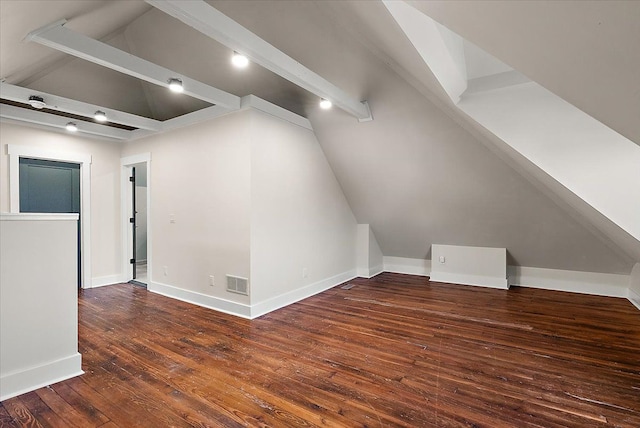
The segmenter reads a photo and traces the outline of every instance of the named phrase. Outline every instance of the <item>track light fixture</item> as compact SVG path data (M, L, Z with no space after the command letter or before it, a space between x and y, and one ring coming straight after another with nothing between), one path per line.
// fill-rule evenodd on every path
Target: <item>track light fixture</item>
M33 95L31 97L30 95L28 102L33 108L40 109L45 108L46 104L41 96Z
M79 129L78 128L76 124L77 123L72 122L68 122L66 125L66 130L71 132L75 132Z
M234 51L233 55L231 60L233 65L238 68L244 68L248 66L249 62L249 60L246 56Z
M107 121L107 117L105 112L99 110L97 111L96 111L94 115L94 119L99 122L105 122Z
M332 107L332 103L330 100L322 98L319 105L321 106L319 107L326 110L331 108Z
M171 78L168 80L169 88L170 90L176 93L182 93L184 90L182 80L178 78Z

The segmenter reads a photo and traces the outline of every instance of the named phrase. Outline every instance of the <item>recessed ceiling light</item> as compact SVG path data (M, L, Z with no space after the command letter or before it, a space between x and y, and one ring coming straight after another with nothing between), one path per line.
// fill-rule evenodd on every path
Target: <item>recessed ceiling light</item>
M320 107L323 109L330 109L332 106L332 102L329 100L323 98L320 102Z
M46 105L43 98L39 96L35 95L31 95L33 96L30 96L28 102L33 108L40 109L44 108Z
M66 124L66 130L72 132L76 132L78 129L77 125L73 122L70 122Z
M177 93L182 93L184 90L183 85L181 79L175 78L171 78L168 82L170 90Z
M232 58L232 63L235 67L239 68L243 68L247 67L249 63L249 59L245 56L239 53L234 51Z
M107 121L107 117L105 112L99 110L97 111L96 111L94 115L94 119L99 122L105 122Z

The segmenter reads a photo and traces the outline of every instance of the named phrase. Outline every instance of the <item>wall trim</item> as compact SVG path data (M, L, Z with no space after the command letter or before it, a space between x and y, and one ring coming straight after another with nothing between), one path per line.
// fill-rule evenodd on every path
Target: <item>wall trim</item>
M75 354L45 364L14 372L5 375L0 378L0 401L1 401L62 381L84 374L81 368L81 354L76 352Z
M380 275L383 271L384 273L384 266L382 265L377 265L379 266L375 266L368 268L363 269L363 268L358 269L357 276L361 278L371 279L372 278L377 275Z
M249 305L232 301L217 297L204 294L157 282L149 281L147 285L147 290L161 295L214 310L248 319L251 319L251 308Z
M384 272L384 266L385 265L381 264L376 266L368 268L368 274L367 278L369 279Z
M384 266L381 264L376 266L367 268L361 268L357 269L357 273L356 276L359 277L369 279L383 272L384 272Z
M620 297L627 298L640 309L640 294L628 288L629 280L629 275L586 272L514 266L508 266L507 269L509 285L558 291L563 291L611 297ZM388 272L426 276L430 275L431 260L384 256L384 271ZM444 279L440 276L429 280L457 283L464 283L453 279Z
M357 277L355 268L353 269L325 279L324 279L295 290L290 291L250 306L250 318L253 319L261 316L273 311L297 302L327 290L352 279Z
M639 311L640 309L640 295L630 288L629 287L628 292L627 298Z
M484 280L483 286L501 289L508 289L509 285L558 291L562 291L611 297L625 297L640 310L640 294L628 288L629 275L625 275L548 269L513 266L508 266L509 278L504 280L499 278L440 273L429 280L467 285L474 285ZM253 319L325 291L359 276L364 271L353 269L342 273L271 298L252 305L243 304L161 283L149 281L147 290L161 295L247 319ZM384 256L384 264L369 269L369 278L384 272L388 272L424 276L429 277L431 261L426 259L416 259ZM96 282L104 278L116 278L116 276L96 278ZM474 283L467 284L470 276Z
M507 278L494 277L490 276L473 275L456 273L442 272L436 272L432 271L430 274L430 282L442 282L466 285L487 287L501 289L509 289L509 284Z
M431 269L431 260L425 259L416 259L399 257L383 256L384 271L387 272L424 276L429 276Z
M0 220L5 221L77 221L79 217L79 214L57 213L0 213Z
M625 275L601 273L573 271L515 266L509 266L508 270L509 284L516 286L538 288L557 291L564 291L585 294L613 297L627 297L628 291L629 276Z
M91 284L91 288L95 288L110 285L118 284L123 282L121 273L120 274L112 275L92 278Z

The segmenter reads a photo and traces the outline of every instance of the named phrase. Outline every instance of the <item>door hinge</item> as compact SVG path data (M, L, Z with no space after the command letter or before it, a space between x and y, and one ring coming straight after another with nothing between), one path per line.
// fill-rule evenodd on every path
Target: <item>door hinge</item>
M135 177L129 177L129 181L131 182L135 182Z
M133 259L130 259L130 264L135 264L135 259L131 258Z
M135 217L134 219L133 217L129 219L130 223L134 223L135 221Z

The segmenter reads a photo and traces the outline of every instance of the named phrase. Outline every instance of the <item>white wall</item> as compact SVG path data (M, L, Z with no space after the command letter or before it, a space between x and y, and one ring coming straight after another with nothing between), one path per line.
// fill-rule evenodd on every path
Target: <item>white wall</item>
M257 313L266 308L272 309L305 296L301 288L312 294L355 276L357 224L340 186L313 132L307 129L254 110L251 114L252 141L251 167L251 301Z
M366 278L370 278L382 272L384 268L383 254L380 249L372 229L369 224L358 224L357 235L357 275Z
M373 231L373 229L369 226L369 275L372 276L382 272L384 264L384 257Z
M91 173L91 266L93 278L112 277L119 277L121 269L120 250L120 177L119 172L120 144L92 139L5 123L0 123L0 212L9 212L9 160L7 154L7 144L38 148L44 150L65 153L92 155Z
M215 307L223 299L243 304L249 304L249 297L227 292L225 274L246 277L250 275L249 253L250 233L250 129L248 112L239 112L203 123L127 144L123 148L122 157L143 153L150 153L151 191L149 208L151 215L149 234L152 242L152 280L148 285L149 289L167 294L183 293L182 298L203 304ZM214 276L214 286L210 286L210 275ZM181 290L189 291L187 298Z
M77 313L77 214L40 215L36 214L1 214L0 219L0 300L0 401L8 398L59 381L81 374L81 358L78 352Z

